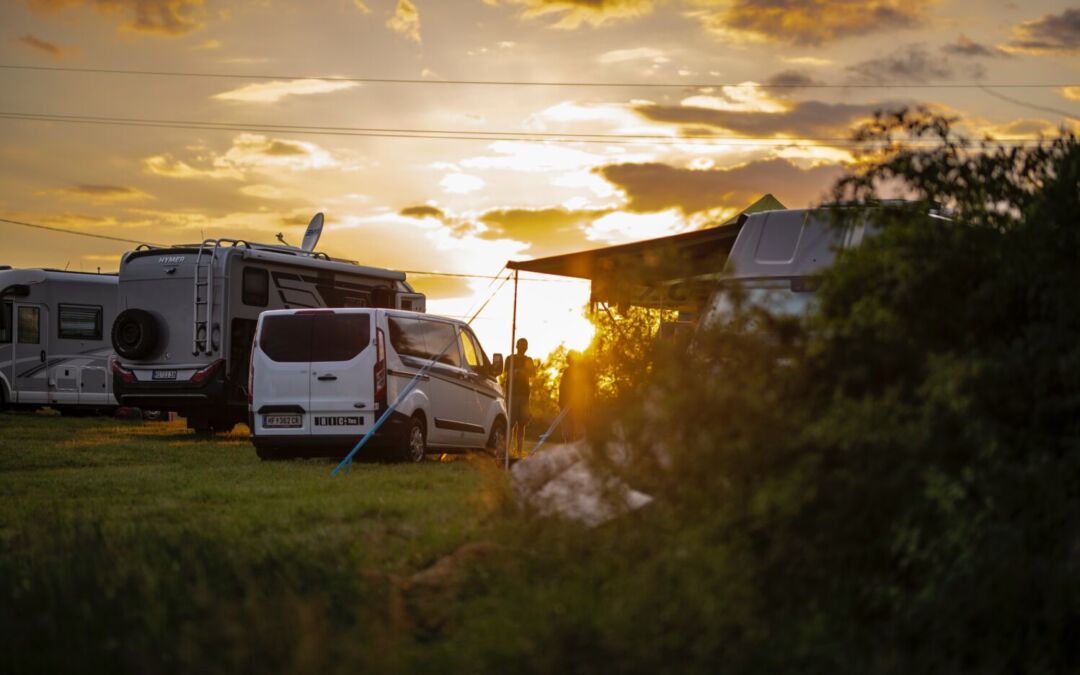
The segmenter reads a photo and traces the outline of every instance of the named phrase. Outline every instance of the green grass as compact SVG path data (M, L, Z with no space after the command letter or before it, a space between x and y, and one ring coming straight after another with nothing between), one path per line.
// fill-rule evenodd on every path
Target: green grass
M481 460L430 461L415 465L355 463L349 475L329 476L334 464L326 461L260 462L242 429L212 441L198 440L179 423L145 423L98 419L73 419L43 414L0 414L0 655L0 670L25 671L73 667L83 671L276 671L335 670L334 664L390 668L398 655L385 645L409 638L409 617L402 617L394 593L398 582L468 542L484 538L484 497L492 484Z

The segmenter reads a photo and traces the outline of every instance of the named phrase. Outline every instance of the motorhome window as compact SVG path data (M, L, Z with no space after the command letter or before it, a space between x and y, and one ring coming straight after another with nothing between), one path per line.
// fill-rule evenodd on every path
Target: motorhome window
M312 329L311 362L345 361L353 359L365 349L371 342L370 316L366 314L335 314L315 315Z
M269 275L267 270L251 267L244 267L242 277L242 302L246 305L260 307L267 307L269 299Z
M17 319L18 341L21 344L40 344L40 311L38 307L20 306L17 313L18 315Z
M466 364L475 369L481 365L480 359L469 335L463 331L461 333L461 345L464 358Z
M0 344L11 343L12 339L12 303L3 303L0 309Z
M264 317L258 344L263 351L272 361L288 363L311 361L312 321L313 317L309 315L274 315Z
M102 307L98 306L59 304L58 309L58 329L59 337L63 339L92 340L102 340Z

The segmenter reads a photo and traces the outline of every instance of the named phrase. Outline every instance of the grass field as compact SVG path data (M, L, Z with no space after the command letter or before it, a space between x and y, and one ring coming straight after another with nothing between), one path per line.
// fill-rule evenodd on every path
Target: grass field
M417 625L399 591L410 577L461 547L484 538L486 503L500 479L488 460L459 456L410 465L355 463L349 475L329 477L334 464L324 461L260 462L242 429L212 441L199 441L178 422L148 423L11 413L0 415L0 654L10 672L65 668L86 671L201 672L338 670L335 666L392 668L402 656L385 645L416 636ZM439 623L427 615L420 628Z

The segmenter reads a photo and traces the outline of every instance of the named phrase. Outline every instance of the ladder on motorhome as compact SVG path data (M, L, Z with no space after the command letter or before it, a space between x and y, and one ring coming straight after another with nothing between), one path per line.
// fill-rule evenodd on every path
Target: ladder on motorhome
M208 355L213 353L213 341L211 336L213 309L213 274L219 242L215 240L204 240L198 250L195 261L193 283L193 355L204 353ZM209 254L209 263L204 265L204 260Z

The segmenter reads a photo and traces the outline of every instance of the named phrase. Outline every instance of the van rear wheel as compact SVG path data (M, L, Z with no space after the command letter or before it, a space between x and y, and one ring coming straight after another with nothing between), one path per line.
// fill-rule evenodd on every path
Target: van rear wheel
M426 437L423 423L418 417L412 417L406 432L400 458L403 461L415 463L422 461L424 458L426 450Z

